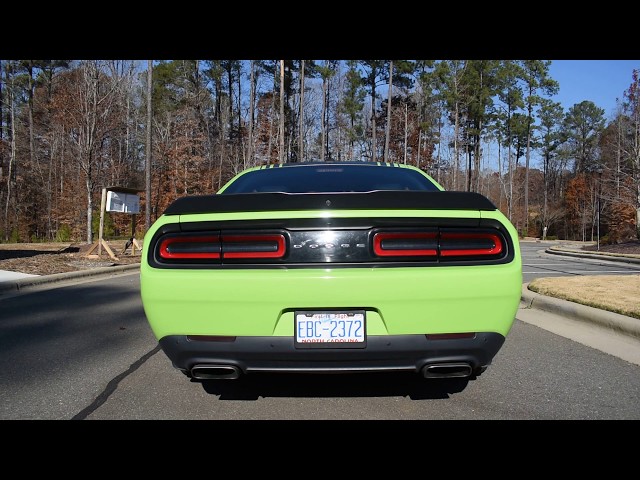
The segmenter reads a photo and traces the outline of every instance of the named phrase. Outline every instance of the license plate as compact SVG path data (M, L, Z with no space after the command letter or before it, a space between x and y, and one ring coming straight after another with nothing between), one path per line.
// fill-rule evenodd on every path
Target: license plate
M364 348L366 344L365 323L366 316L364 310L348 311L295 311L295 345L299 348Z

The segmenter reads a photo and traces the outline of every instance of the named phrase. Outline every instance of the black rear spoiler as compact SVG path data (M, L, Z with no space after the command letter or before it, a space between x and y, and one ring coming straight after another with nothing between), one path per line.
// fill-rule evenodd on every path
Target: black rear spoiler
M401 210L405 209L430 210L476 210L493 211L497 208L489 199L482 195L474 192L446 191L430 192L424 191L374 191L370 192L336 193L264 193L220 194L182 197L175 200L165 211L164 215L173 215L236 212L280 211L293 210L369 210L388 209Z

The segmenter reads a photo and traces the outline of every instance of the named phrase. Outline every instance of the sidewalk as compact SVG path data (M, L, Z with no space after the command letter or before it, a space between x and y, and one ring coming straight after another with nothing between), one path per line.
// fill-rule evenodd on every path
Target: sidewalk
M22 279L32 277L39 277L39 275L25 274L26 273L8 271L4 270L0 270L0 283L5 281Z

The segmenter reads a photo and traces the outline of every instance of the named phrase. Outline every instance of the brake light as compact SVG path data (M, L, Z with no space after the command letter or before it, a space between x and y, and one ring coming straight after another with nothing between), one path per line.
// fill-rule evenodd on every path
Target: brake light
M379 256L437 256L437 232L400 232L396 233L376 233L373 238L373 245L374 253Z
M453 231L446 230L437 232L377 232L373 237L373 253L379 257L424 257L443 260L465 260L497 258L506 253L506 242L500 233L488 231Z
M278 235L222 235L222 253L223 259L240 258L280 258L284 256L286 249L284 235L276 234Z
M171 236L161 240L158 247L159 258L165 260L222 260L245 259L282 258L286 252L286 244L284 234L240 234L226 235L209 235Z
M478 233L464 232L460 233L442 232L440 238L440 257L471 256L491 256L500 255L503 251L504 246L501 237L494 233L486 232Z
M179 259L219 259L221 255L221 248L219 238L216 234L216 236L201 236L169 237L162 240L159 247L159 253L161 258L170 260Z

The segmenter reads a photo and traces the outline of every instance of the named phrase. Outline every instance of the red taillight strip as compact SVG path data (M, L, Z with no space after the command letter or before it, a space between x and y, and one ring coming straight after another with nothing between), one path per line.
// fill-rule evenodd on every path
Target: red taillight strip
M379 256L437 256L437 249L409 249L384 249L381 243L385 240L410 240L423 239L433 240L437 238L437 233L433 232L409 232L405 233L375 233L373 240L373 245L374 253Z
M504 247L501 238L497 234L491 233L459 233L443 232L440 237L440 257L465 256L489 256L498 255L502 253ZM443 248L448 240L490 240L493 246L486 248L450 248L452 249ZM452 246L456 244L453 242Z
M283 235L278 234L276 235L223 235L221 239L222 241L222 252L223 259L240 258L279 258L283 257L286 251L286 247L285 240ZM227 248L235 247L239 247L244 251L228 251Z
M262 235L244 234L235 234L233 235L173 236L161 239L158 249L160 259L167 260L210 259L246 259L283 258L286 252L286 244L284 234L266 234Z
M198 236L170 237L162 240L159 247L159 254L162 259L218 259L221 257L220 248L220 241L218 235L214 236ZM183 251L179 252L170 252L170 246L176 247L181 244ZM202 244L210 244L211 251L198 251L202 249ZM191 251L189 251L189 245L198 245Z

